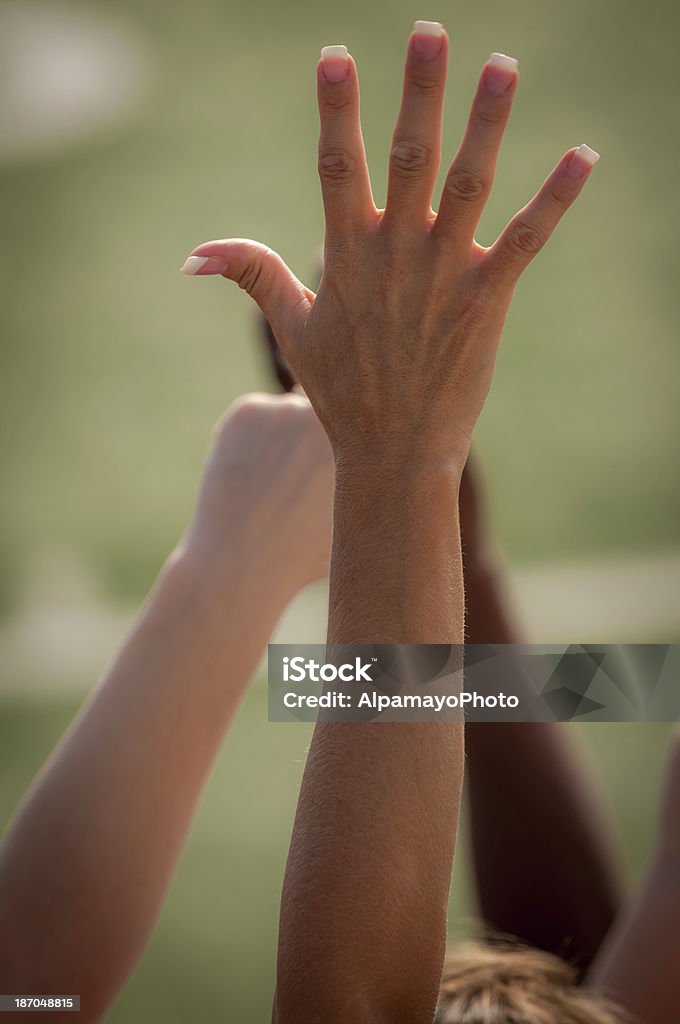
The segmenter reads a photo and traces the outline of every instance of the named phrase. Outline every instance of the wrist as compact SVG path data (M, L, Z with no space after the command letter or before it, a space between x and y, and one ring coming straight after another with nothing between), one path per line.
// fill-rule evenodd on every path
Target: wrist
M469 454L471 439L470 432L448 412L443 419L438 408L429 408L424 396L417 407L408 406L396 412L384 409L381 415L368 421L359 414L349 423L328 432L336 460L367 461L385 461L389 463L440 464L464 466Z
M418 547L428 537L440 536L447 546L454 533L459 546L458 506L460 483L465 460L437 459L413 456L413 452L406 452L400 461L395 453L382 450L380 457L354 452L349 456L346 452L336 460L336 471L334 508L335 534L349 527L354 534L356 544L374 543L376 533L393 538L401 537L406 547L410 547L416 534L422 534Z
M336 485L353 479L363 486L370 486L414 490L436 480L446 481L458 491L468 452L463 446L456 450L439 451L431 446L389 442L379 439L362 439L355 443L338 447L334 452L335 460Z
M247 545L225 544L225 548L217 550L182 540L169 557L162 572L162 584L175 592L180 599L202 608L212 607L222 616L226 611L231 615L236 606L243 612L254 609L258 615L265 615L275 622L297 591L292 577L267 560L263 551Z

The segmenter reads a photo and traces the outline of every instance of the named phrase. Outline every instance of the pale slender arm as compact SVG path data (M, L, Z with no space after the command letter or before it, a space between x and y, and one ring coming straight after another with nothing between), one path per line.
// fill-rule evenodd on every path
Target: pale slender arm
M198 798L215 755L280 610L262 585L248 578L247 566L235 567L217 595L181 558L166 566L139 623L104 680L34 784L8 834L0 854L0 986L3 992L80 993L82 1000L81 1020L97 1020L133 967L152 930L185 839Z
M98 1021L134 966L154 926L213 760L280 613L298 588L327 571L332 470L329 445L306 400L291 397L246 399L221 427L204 478L196 514L183 543L165 567L126 645L33 785L0 848L0 992L81 994L81 1021Z

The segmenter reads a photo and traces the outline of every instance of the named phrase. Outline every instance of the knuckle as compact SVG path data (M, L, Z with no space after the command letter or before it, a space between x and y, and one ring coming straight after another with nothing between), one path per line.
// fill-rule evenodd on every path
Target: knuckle
M441 85L441 78L436 74L429 74L411 70L408 76L408 83L414 90L427 93L438 90Z
M510 250L521 255L527 256L532 256L539 252L546 240L543 234L536 226L523 222L519 222L510 228L508 235L508 243Z
M331 184L343 184L353 181L356 176L356 159L351 153L342 149L321 150L318 161L318 172L322 181Z
M308 416L310 407L307 398L300 393L290 392L280 397L280 402L281 408L285 410L288 418L293 422L299 422L303 426Z
M497 97L486 97L479 100L475 108L475 119L483 125L494 127L502 124L508 115L509 111L508 103Z
M266 253L259 253L256 255L252 256L236 279L238 286L250 295L254 295L263 280L266 273Z
M214 435L218 437L233 428L244 429L249 429L255 424L260 422L266 413L270 396L258 393L251 393L238 398L216 423L213 429Z
M321 96L320 104L322 112L345 112L351 108L353 101L352 94L336 86L329 90Z
M341 237L329 237L326 242L326 249L324 262L323 277L327 288L332 292L339 293L343 287L342 283L346 273L356 263L357 253L357 245L352 231L348 228Z
M482 176L475 172L463 169L454 169L447 178L445 186L447 192L457 198L467 202L474 202L484 197L488 191L488 184Z
M419 177L431 166L433 154L429 147L417 141L402 139L394 143L390 156L390 165L392 170L401 176L410 177Z
M575 196L574 188L567 182L557 182L548 189L548 198L550 202L563 209L569 208Z

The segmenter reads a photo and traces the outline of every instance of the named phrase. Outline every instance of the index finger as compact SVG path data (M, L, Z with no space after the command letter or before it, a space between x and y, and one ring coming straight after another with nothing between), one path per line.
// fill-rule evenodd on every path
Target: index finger
M320 130L318 164L325 213L327 242L358 234L367 228L375 212L360 122L359 86L356 65L344 45L323 47L317 71L318 99L320 118Z

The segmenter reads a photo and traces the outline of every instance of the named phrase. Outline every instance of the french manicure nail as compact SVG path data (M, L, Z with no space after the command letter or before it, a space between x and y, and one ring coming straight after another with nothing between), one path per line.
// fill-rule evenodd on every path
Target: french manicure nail
M180 270L181 273L191 276L200 275L206 276L211 275L220 275L225 273L228 268L228 264L223 256L218 255L214 256L189 256Z
M328 81L335 83L341 82L346 79L349 73L349 56L347 47L344 45L330 45L322 48L321 53L321 58L324 75Z
M197 274L200 269L206 264L208 257L189 256L180 269L180 272L186 275L192 276Z
M586 144L583 144L577 147L567 165L567 171L573 178L582 178L587 172L600 158L600 154Z
M493 95L502 95L513 85L518 67L518 61L513 57L500 53L492 53L488 59L486 66L485 83L487 91Z
M414 36L413 43L413 51L417 59L424 61L430 61L435 59L441 51L444 30L442 23L419 20L414 23L413 32Z

